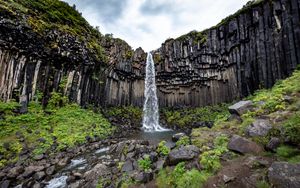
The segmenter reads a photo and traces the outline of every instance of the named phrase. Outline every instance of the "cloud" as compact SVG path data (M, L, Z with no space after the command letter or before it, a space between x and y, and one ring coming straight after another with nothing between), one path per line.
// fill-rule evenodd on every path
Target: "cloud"
M217 23L230 14L232 14L242 7L249 0L225 0L155 0L64 0L72 5L76 4L77 8L89 22L92 26L99 26L102 33L113 33L115 37L121 38L128 42L133 48L141 47L148 51L158 48L167 38L176 38L192 30L203 30L217 24Z

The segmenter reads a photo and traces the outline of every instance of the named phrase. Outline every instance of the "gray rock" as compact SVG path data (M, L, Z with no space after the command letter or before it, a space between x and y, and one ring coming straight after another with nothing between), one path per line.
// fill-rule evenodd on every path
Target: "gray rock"
M267 150L275 152L278 147L279 147L281 143L280 139L276 137L272 137L268 143L267 142L266 148Z
M100 163L95 166L90 170L84 173L83 177L86 181L90 182L94 182L91 184L97 184L97 182L100 176L104 178L106 176L110 175L111 173L109 169L106 165Z
M262 119L258 119L256 120L246 128L246 134L251 137L260 136L266 136L268 133L271 128L272 130L272 126L270 122L270 121Z
M184 133L177 133L172 136L172 140L173 142L177 142L180 138L186 136L186 134Z
M274 187L291 188L299 188L300 186L300 164L290 164L286 162L274 162L268 170L268 177L269 181Z
M15 167L9 170L8 175L7 173L7 177L12 178L14 178L18 176L22 173L23 173L24 169L24 168L20 166L16 166L18 167Z
M36 172L42 171L44 168L43 166L28 166L30 167L26 167L24 173L21 175L25 178L30 177L32 175Z
M45 172L41 171L40 172L36 172L34 175L34 179L40 181L38 180L42 180L45 176L46 175Z
M251 101L238 101L240 102L236 103L228 108L229 112L232 114L236 114L240 116L249 110L251 110L253 107L253 102Z
M5 180L1 182L0 183L0 187L3 188L8 188L10 184L10 181L9 180Z
M230 177L226 175L223 175L223 179L224 183L227 183L232 181L235 180L235 177Z
M134 169L133 162L130 160L128 160L123 164L122 168L122 172L127 172L135 170Z
M44 158L44 154L42 154L34 156L34 158L36 161L41 160Z
M48 175L52 175L53 174L55 170L55 166L51 166L47 168L46 171L47 176Z
M29 112L28 111L28 99L27 95L21 95L19 98L20 103L21 107L20 108L20 112L21 114Z
M238 152L243 154L252 153L258 154L264 151L263 148L256 143L247 139L237 135L233 135L228 144L228 149L234 151Z
M33 188L41 188L42 187L40 183L36 182L33 186Z
M134 178L135 180L140 183L145 183L150 182L153 178L153 173L151 172L140 172L136 174L135 173Z
M167 163L170 165L175 165L180 162L184 161L188 161L193 159L199 156L200 152L199 148L193 145L188 145L190 146L183 146L177 149L172 150L169 154L168 156Z

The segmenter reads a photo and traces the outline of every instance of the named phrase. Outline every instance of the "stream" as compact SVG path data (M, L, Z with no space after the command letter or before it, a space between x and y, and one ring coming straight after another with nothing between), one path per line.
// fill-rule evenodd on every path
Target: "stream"
M54 175L52 179L47 182L45 182L46 188L67 188L67 180L69 176L72 172L78 172L82 174L90 170L97 164L101 163L106 164L110 161L117 160L117 156L109 155L110 146L104 146L99 149L74 157L69 164L60 170ZM175 131L153 132L146 132L140 131L128 136L128 140L141 140L148 141L150 145L156 146L160 141L165 140L169 146L174 145L172 141L172 136L177 132Z

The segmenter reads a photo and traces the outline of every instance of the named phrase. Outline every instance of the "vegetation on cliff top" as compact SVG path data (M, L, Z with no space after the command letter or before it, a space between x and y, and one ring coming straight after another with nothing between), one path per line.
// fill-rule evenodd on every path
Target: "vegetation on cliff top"
M71 7L65 2L58 0L0 0L0 15L5 16L9 15L8 18L14 18L19 21L24 19L25 22L37 33L42 36L47 32L54 29L63 33L66 33L78 38L81 41L86 42L86 47L94 54L97 61L108 62L107 54L106 54L102 44L112 39L111 35L102 35L100 32L98 27L94 28L82 17L81 13L77 11L75 6ZM53 49L59 45L54 41L48 45ZM116 39L116 42L120 42L125 43L124 41Z
M190 39L193 41L193 45L195 45L198 43L201 45L205 44L205 43L207 40L207 31L211 29L215 29L219 27L228 23L235 18L251 9L258 6L268 0L251 0L239 10L233 14L228 16L225 18L221 20L221 22L216 25L202 31L198 31L194 30L175 39L176 40L182 41L186 41ZM174 39L170 38L166 40L165 43Z

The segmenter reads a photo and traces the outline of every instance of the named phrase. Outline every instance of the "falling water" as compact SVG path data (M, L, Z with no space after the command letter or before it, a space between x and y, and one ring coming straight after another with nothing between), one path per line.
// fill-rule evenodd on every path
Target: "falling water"
M144 91L145 98L143 110L143 130L147 132L164 131L168 131L168 129L166 129L162 128L159 124L159 120L158 103L156 90L155 75L155 70L153 58L151 53L148 53L147 58L146 68L145 89L145 93Z

